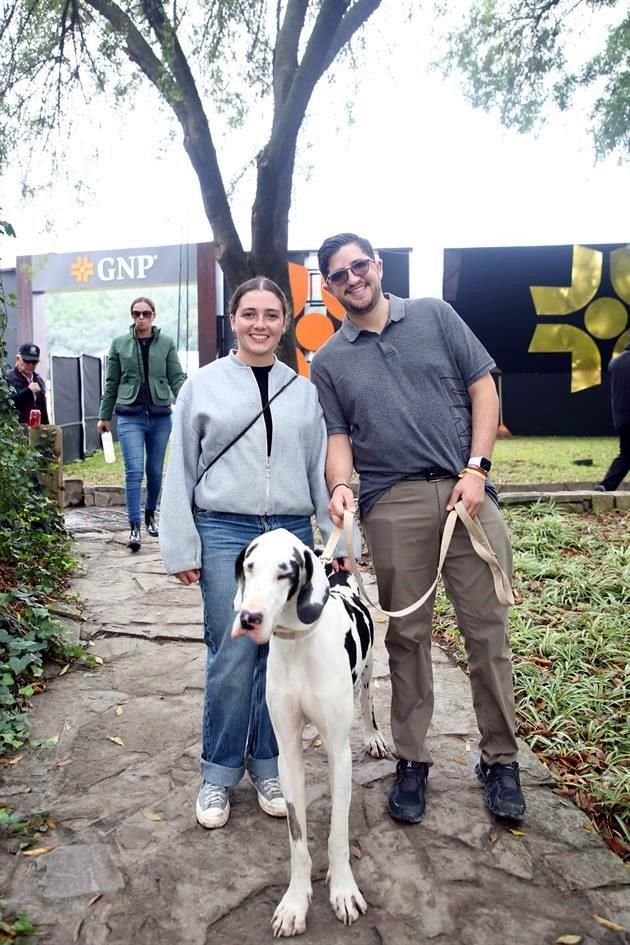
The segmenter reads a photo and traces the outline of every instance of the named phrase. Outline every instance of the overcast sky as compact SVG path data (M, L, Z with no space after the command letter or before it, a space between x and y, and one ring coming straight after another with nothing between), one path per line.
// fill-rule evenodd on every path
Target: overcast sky
M426 72L427 49L422 50L408 29L397 38L393 57L382 47L360 72L350 73L332 85L323 83L316 93L301 144L290 224L291 249L316 248L324 237L340 230L355 230L371 239L376 246L412 246L412 293L440 295L442 255L445 247L521 245L585 242L624 242L630 240L630 183L628 171L610 160L595 166L585 113L577 109L566 115L555 115L537 138L504 131L495 118L473 110L464 102L456 82ZM211 240L196 180L177 133L168 140L169 123L157 107L152 91L135 94L128 110L104 117L100 161L85 160L81 137L74 138L67 168L72 184L57 175L49 192L29 200L19 200L17 177L8 172L0 182L2 215L14 223L19 239L0 244L1 266L13 266L15 255L170 244ZM219 141L220 158L231 175L249 163L261 145L261 117ZM249 245L249 215L255 178L251 172L244 175L235 200L235 214L244 244ZM353 99L353 123L346 120L345 98ZM37 168L41 181L51 181L44 161ZM382 9L372 28L385 23ZM81 176L86 188L74 187Z

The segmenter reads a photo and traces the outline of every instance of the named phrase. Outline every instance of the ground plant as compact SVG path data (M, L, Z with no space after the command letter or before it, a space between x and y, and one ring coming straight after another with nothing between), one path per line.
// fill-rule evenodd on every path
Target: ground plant
M71 644L68 630L58 617L75 564L71 549L71 537L64 527L63 514L40 487L38 477L52 460L51 456L31 446L24 425L19 424L4 375L0 373L0 756L12 752L29 740L27 712L33 695L44 688L44 660L53 659L64 663L83 654L82 648ZM0 364L7 363L4 336L6 325L6 305L13 301L5 297L0 284ZM10 235L13 229L0 222L0 235Z
M35 933L35 929L32 923L26 914L20 913L14 916L5 915L0 901L0 945L37 945L39 940Z
M630 642L627 631L630 606L630 537L628 512L575 514L548 502L510 508L505 512L513 538L515 562L514 589L517 602L510 616L510 637L513 653L518 731L558 781L557 791L571 798L581 808L612 849L623 858L630 858ZM464 647L449 603L443 594L438 597L434 629L437 641L443 644L465 665Z

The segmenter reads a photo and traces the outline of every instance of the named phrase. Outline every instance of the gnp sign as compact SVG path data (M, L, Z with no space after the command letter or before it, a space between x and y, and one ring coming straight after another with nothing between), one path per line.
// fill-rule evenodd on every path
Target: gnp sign
M195 283L196 279L196 246L169 246L61 254L49 254L32 257L32 291L69 291L92 290L132 286L177 284L184 280Z

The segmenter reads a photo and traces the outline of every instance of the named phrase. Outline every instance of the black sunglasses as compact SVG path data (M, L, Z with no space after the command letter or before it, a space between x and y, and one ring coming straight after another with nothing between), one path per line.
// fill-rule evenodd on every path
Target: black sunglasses
M140 311L132 311L132 317L135 319L142 317L149 318L153 316L154 312L151 310L142 310Z
M338 269L328 275L326 282L333 285L339 286L345 284L348 280L348 272L352 272L355 276L360 277L365 276L369 270L370 263L376 261L369 257L364 257L356 260L346 267Z

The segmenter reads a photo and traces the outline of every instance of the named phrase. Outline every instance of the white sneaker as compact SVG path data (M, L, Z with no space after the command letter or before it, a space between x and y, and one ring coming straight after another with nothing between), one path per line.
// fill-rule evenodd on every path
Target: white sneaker
M287 812L286 804L283 796L278 777L265 778L257 777L250 772L249 776L257 792L259 805L264 812L274 817L287 817Z
M210 829L222 827L227 823L230 814L229 791L227 787L210 783L204 781L198 795L196 806L196 819L203 827Z

